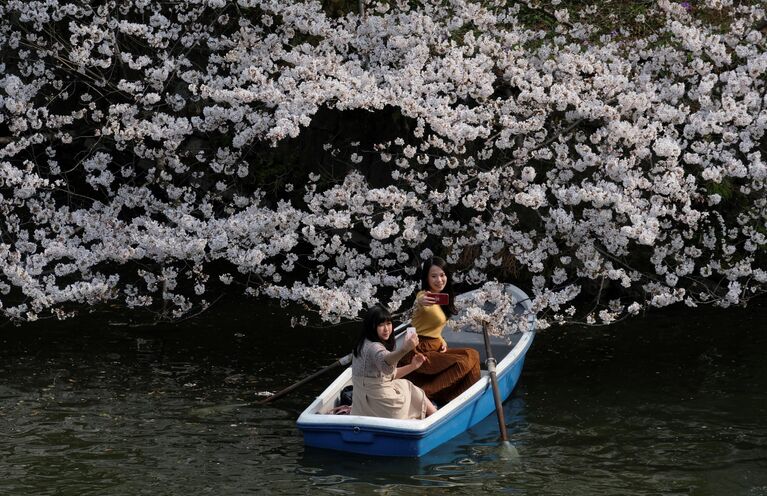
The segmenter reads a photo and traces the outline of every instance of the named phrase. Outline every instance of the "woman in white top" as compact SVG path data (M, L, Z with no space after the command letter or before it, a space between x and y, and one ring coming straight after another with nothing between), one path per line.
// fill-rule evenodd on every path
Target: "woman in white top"
M423 354L415 354L408 365L397 367L398 361L418 345L418 337L414 334L405 338L403 349L397 350L392 328L391 314L384 308L377 304L367 312L357 345L355 346L352 366L353 388L352 415L359 415L406 419L421 419L435 412L436 408L422 390L403 377L420 367L425 361Z

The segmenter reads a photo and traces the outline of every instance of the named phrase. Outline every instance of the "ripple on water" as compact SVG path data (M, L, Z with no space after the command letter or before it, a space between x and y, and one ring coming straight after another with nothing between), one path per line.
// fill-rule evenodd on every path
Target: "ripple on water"
M550 330L537 336L515 397L504 405L508 428L518 455L510 458L499 448L494 417L419 459L380 459L304 448L294 419L331 378L327 377L270 405L256 405L258 391L275 391L295 381L299 375L320 369L345 352L350 340L338 331L289 329L261 318L232 321L223 313L181 330L153 330L138 336L130 331L78 326L74 329L56 331L55 327L4 335L0 355L0 494L26 495L283 494L507 494L580 496L682 494L696 496L764 496L767 491L767 367L763 358L767 341L753 325L738 325L739 314L728 313L718 319L734 331L725 338L710 328L716 313L702 319L694 313L620 324L604 331Z

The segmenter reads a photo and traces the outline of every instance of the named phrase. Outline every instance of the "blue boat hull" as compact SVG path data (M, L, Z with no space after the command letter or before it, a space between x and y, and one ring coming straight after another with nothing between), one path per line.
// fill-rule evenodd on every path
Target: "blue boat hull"
M351 369L347 368L297 419L297 426L303 434L305 444L312 447L336 450L367 455L404 457L421 457L436 447L461 434L495 412L495 404L490 378L484 370L480 379L466 391L426 419L412 420L346 415L334 415L328 414L337 403L338 396L343 387L351 383ZM494 337L490 340L494 355L498 360L496 371L500 395L504 401L510 396L520 377L525 357L534 337L535 322L533 316L529 316L528 332L515 334L511 343L501 338ZM473 347L483 356L485 352L481 335L474 332L455 332L447 328L442 335L451 347ZM518 303L515 313L528 315L530 306L529 298L515 286L507 285Z
M345 425L309 425L299 421L297 425L303 434L305 445L315 447L369 455L384 456L418 457L424 455L433 449L467 430L495 412L495 405L492 390L487 380L487 385L473 397L464 403L448 416L423 431L407 431L400 429L366 425L362 422L349 422ZM522 356L498 378L499 390L504 401L510 396L520 377L524 362L524 356Z

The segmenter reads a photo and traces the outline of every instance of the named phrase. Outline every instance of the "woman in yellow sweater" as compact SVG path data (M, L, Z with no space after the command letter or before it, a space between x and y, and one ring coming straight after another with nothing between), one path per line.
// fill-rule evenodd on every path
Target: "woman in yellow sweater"
M433 257L424 263L420 275L422 290L418 292L413 313L412 324L416 329L420 342L414 351L423 354L427 361L415 371L410 373L408 377L413 383L423 389L427 396L438 403L444 404L456 397L478 380L480 376L479 355L476 350L468 348L448 348L441 334L450 316L455 314L454 295L450 275L445 261L438 257ZM447 293L449 300L447 304L439 305L436 293ZM401 364L408 364L414 354L410 353L402 359Z

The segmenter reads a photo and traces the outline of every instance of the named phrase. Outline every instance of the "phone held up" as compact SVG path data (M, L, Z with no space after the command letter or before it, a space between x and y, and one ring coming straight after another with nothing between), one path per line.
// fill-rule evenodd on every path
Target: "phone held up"
M432 293L430 292L426 294L431 298L435 299L435 303L439 305L445 305L449 304L449 295L446 293Z

